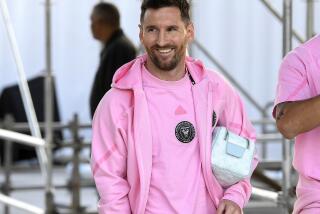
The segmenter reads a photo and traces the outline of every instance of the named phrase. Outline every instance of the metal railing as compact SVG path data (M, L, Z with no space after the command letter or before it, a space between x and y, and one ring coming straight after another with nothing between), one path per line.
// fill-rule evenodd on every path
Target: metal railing
M66 184L52 185L52 189L64 189L68 190L72 193L71 204L56 204L54 200L52 200L52 207L54 208L49 212L47 208L45 213L55 213L60 209L67 210L72 213L80 213L84 214L91 213L97 213L81 205L81 195L80 188L95 188L93 181L81 180L81 176L79 170L79 166L84 161L80 159L80 153L82 148L89 148L92 144L89 142L84 142L83 138L80 135L80 131L86 129L91 128L91 123L84 124L80 124L79 120L77 115L74 115L73 120L68 123L69 124L53 123L52 126L53 130L65 130L70 132L72 139L67 142L66 141L60 142L50 148L53 149L72 148L74 152L69 162L71 162L73 166L71 173L71 178ZM44 140L27 135L21 134L13 131L21 131L20 132L30 131L29 127L27 123L14 123L10 117L7 116L3 124L7 129L14 130L12 131L0 129L0 138L5 139L10 142L5 142L5 161L4 165L5 181L3 185L4 194L8 195L13 191L36 190L45 190L45 186L40 184L38 185L11 185L12 170L13 168L11 155L13 154L12 148L8 150L7 145L12 145L12 142L22 143L28 145L46 146ZM46 123L39 123L39 127L44 131ZM6 214L9 213L7 206L6 209ZM52 199L54 199L54 195L52 195ZM47 199L45 203L47 207ZM12 205L11 203L6 205Z
M22 61L17 42L13 28L10 18L7 6L5 0L0 0L0 5L1 13L3 17L9 40L13 54L19 78L19 88L21 95L24 107L25 108L28 121L31 131L32 135L36 137L42 139L41 135L33 103L31 98L30 91L28 86ZM47 179L47 169L48 160L46 152L43 147L38 147L36 151L40 161L40 165L44 179Z
M45 145L45 141L42 139L19 133L3 129L0 129L0 139L4 139L8 143L12 142L13 141L26 145L38 148L43 148ZM32 213L40 214L44 213L44 210L35 206L26 203L7 196L0 194L0 202L4 203L4 204L12 206ZM7 190L8 192L8 188L6 188ZM8 178L7 175L6 178ZM6 210L8 210L7 207Z
M30 213L39 214L43 214L45 213L44 210L35 206L33 206L29 204L12 198L7 196L0 193L0 201L6 204L17 208L21 210L26 211Z

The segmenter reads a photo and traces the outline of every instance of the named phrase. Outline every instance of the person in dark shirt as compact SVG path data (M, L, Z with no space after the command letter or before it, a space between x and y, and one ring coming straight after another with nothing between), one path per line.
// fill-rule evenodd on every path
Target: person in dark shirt
M96 73L91 92L90 99L90 108L91 116L93 117L95 110L101 99L104 95L111 87L112 79L114 74L116 70L124 64L132 60L136 57L136 50L134 46L131 41L127 38L120 26L120 15L118 9L112 4L104 2L96 4L93 10L91 16L91 27L92 33L94 38L100 41L104 46L103 50L101 51L100 58L100 63L98 69Z

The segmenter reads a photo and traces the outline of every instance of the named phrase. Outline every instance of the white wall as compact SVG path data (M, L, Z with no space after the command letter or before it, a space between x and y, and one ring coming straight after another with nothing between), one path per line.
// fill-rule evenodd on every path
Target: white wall
M206 46L209 51L232 75L253 97L261 106L265 106L268 101L273 101L275 94L276 85L279 65L282 57L282 25L268 10L259 0L229 0L225 1L221 0L193 0L193 19L196 25L197 33L197 40ZM293 0L293 24L295 29L305 38L305 19L306 5L304 0ZM253 107L246 101L246 106L249 110L251 118L258 118L259 116ZM278 0L271 0L272 5L282 14L282 1ZM320 28L319 23L320 13L316 13L316 31L320 33ZM320 2L316 0L315 7L315 11L320 11ZM197 57L203 58L202 54L196 49L194 52ZM215 67L207 60L205 60L209 66ZM295 47L298 43L294 40L293 44Z
M268 12L259 0L193 0L193 19L195 24L197 40L207 47L209 52L220 61L233 76L262 106L269 101L273 100L275 89L278 69L282 55L282 30L280 22ZM100 45L91 37L89 17L91 10L97 0L55 0L52 7L52 28L53 68L57 82L58 96L62 117L64 121L70 120L73 113L80 113L80 121L89 121L89 95L93 79L98 63ZM31 78L45 69L44 12L44 0L7 0L8 5L25 68L27 77ZM3 19L0 19L0 91L3 87L17 82L17 72L4 28ZM138 28L140 9L140 0L112 0L120 9L122 17L122 23L124 30L136 45L139 45ZM294 27L303 37L305 34L305 0L294 0ZM215 67L195 48L193 53L196 57L204 60L209 67ZM257 112L246 101L246 106L252 119L258 118ZM316 12L315 26L316 32L320 32L320 14ZM282 1L278 0L269 1L282 13ZM316 11L320 11L320 1L315 1ZM298 42L294 42L295 47Z

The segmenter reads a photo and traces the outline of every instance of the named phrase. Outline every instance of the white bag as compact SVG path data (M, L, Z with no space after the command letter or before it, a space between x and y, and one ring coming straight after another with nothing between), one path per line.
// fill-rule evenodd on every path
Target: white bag
M214 174L219 183L224 187L230 186L248 177L252 174L252 161L254 157L255 149L255 143L252 141L233 133L229 131L224 127L215 127L212 138L211 166Z

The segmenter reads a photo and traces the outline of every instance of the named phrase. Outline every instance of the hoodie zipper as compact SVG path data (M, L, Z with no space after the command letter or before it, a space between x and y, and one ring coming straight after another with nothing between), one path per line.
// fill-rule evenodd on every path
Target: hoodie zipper
M218 116L216 113L216 120L213 126L211 121L207 121L206 131L205 154L205 161L204 165L205 169L205 175L207 179L208 190L209 194L214 202L216 207L217 208L219 204L219 201L217 193L214 189L221 188L219 183L216 181L211 168L211 148L207 148L212 144L212 139L211 134L212 136L212 130L216 127L218 120ZM207 118L211 118L212 119L214 109L213 108L213 93L212 86L210 82L208 82L208 93L207 114Z

